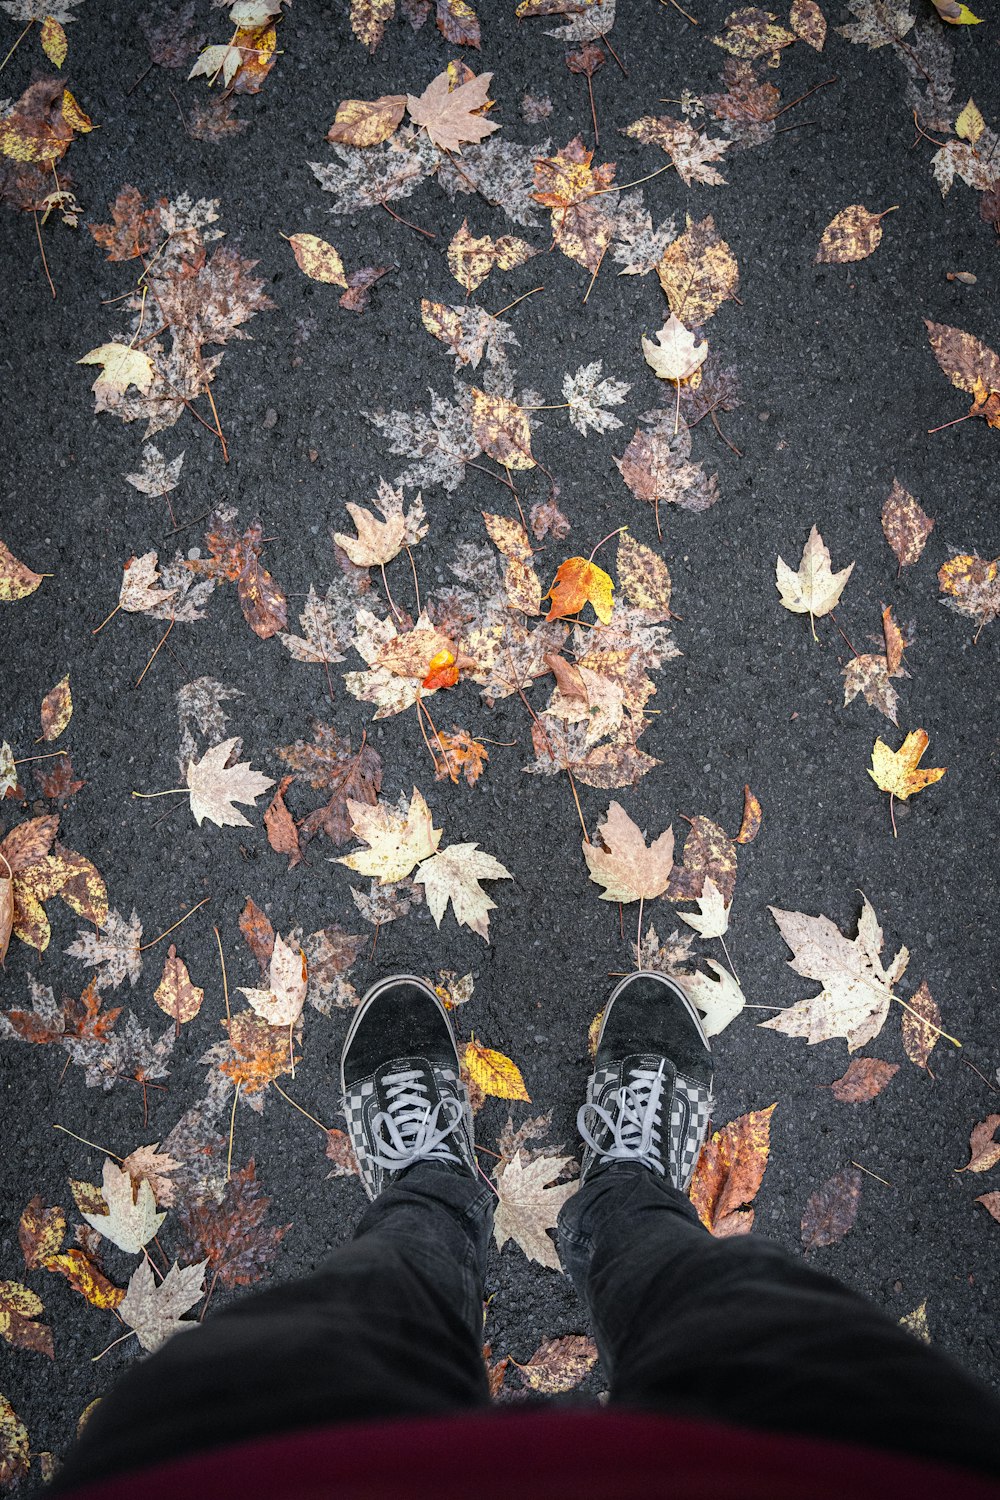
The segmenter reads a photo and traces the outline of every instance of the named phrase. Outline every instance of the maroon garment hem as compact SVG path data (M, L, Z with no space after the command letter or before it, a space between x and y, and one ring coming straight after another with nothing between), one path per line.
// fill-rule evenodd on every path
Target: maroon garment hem
M894 1453L771 1432L762 1432L659 1415L600 1408L542 1408L313 1428L222 1447L73 1490L73 1500L177 1500L177 1496L211 1496L213 1500L250 1500L259 1495L297 1500L470 1500L507 1500L514 1494L521 1500L646 1500L658 1496L697 1500L833 1500L870 1495L885 1500L1000 1500L1000 1483L982 1475Z

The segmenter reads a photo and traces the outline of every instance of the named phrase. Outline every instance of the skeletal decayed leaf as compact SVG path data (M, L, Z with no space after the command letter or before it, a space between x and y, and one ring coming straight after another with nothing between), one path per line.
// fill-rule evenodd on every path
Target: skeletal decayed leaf
M989 561L974 554L958 554L951 557L938 571L939 590L945 596L941 602L954 611L977 621L979 629L1000 617L1000 557Z
M484 73L451 89L449 74L446 69L430 83L419 98L407 95L407 107L411 117L417 125L425 128L433 143L445 150L460 152L463 144L481 142L500 127L477 112L486 104L492 73Z
M883 932L867 899L864 895L857 936L848 940L826 916L815 917L768 907L793 955L788 964L796 973L822 983L823 989L816 995L795 1003L761 1025L789 1036L803 1037L811 1044L841 1036L847 1039L849 1051L857 1051L877 1036L888 1014L895 986L907 967L910 952L902 946L886 969L882 962Z
M655 341L643 336L641 341L644 357L659 378L668 379L676 383L689 378L705 360L708 350L707 342L696 343L695 337L672 312L671 317L655 335Z
M83 1214L85 1220L122 1250L135 1254L156 1234L166 1215L156 1211L156 1202L149 1183L143 1179L135 1189L130 1174L106 1158L103 1171L102 1192L109 1211L105 1215Z
M301 949L287 943L276 933L270 960L267 989L241 987L240 991L246 998L252 1009L272 1027L295 1025L301 1015L306 996L308 975L305 956Z
M941 1034L941 1013L924 979L918 989L909 999L901 1020L901 1035L904 1048L909 1059L916 1065L928 1070L928 1059Z
M751 1111L714 1132L702 1149L689 1190L689 1196L703 1224L718 1238L749 1233L754 1221L753 1201L760 1188L769 1159L771 1119L776 1103L764 1109Z
M456 919L462 925L468 926L488 942L489 911L497 906L480 886L480 880L511 879L511 874L499 861L472 843L452 845L424 860L414 878L415 882L423 885L428 907L438 927L450 899Z
M503 1053L483 1047L472 1039L462 1050L462 1063L474 1083L483 1093L500 1098L530 1101L520 1070L512 1060Z
M600 899L611 901L630 902L642 899L652 899L666 892L673 864L674 838L672 829L668 828L647 847L643 833L618 803L612 801L604 818L597 826L597 843L583 843L582 848L592 880L605 887Z
M883 230L882 219L893 210L888 209L878 213L870 211L860 204L852 204L838 213L823 231L819 247L814 258L814 263L839 263L860 261L871 255L881 242Z
M807 1200L801 1224L801 1238L804 1249L808 1252L820 1247L838 1243L852 1227L855 1221L860 1200L862 1177L860 1170L852 1166L840 1170L824 1182Z
M462 225L448 245L447 260L452 275L470 294L489 276L493 269L510 270L522 264L539 252L524 240L513 236L503 236L495 239L489 236L475 237L469 232L468 221L464 220Z
M836 607L854 567L854 563L837 573L832 572L830 553L817 528L813 526L804 548L799 568L795 572L778 556L776 571L776 580L782 605L791 612L822 616Z
M554 1185L554 1180L571 1164L572 1158L564 1156L541 1157L531 1160L523 1149L519 1149L514 1157L499 1162L494 1174L498 1197L494 1221L494 1236L498 1249L502 1250L508 1239L514 1239L527 1256L554 1270L562 1270L556 1248L547 1230L555 1227L558 1213L566 1199L577 1191L577 1181Z
M200 1010L205 992L192 983L186 964L177 955L176 948L171 944L164 965L163 974L153 997L159 1007L180 1025L194 1018Z
M913 496L900 485L898 479L894 479L892 489L883 506L881 520L883 532L901 567L913 564L919 559L935 521L927 515Z
M919 729L907 734L902 746L895 752L880 739L876 740L872 755L872 763L869 774L880 788L903 800L941 779L948 768L919 768L919 762L930 740L925 730Z
M371 806L349 799L347 803L353 833L370 846L334 860L362 874L376 878L383 885L403 879L422 861L429 858L437 850L442 830L433 828L430 810L420 791L414 787L409 806L404 814L382 803Z
M297 233L287 237L300 269L313 280L346 288L348 284L340 254L332 244L315 235L307 233Z
M240 762L230 767L226 764L239 741L234 737L210 748L199 760L192 759L188 766L187 777L192 813L199 828L205 818L219 826L251 826L248 820L235 808L234 803L253 805L257 797L274 784L273 780L252 769L249 762Z
M717 186L726 185L726 180L715 165L730 147L731 141L720 137L711 137L698 131L687 121L679 121L667 116L641 118L624 129L623 133L645 143L657 145L668 154L681 179L688 185L695 183Z
M353 99L346 100L338 105L335 121L327 133L327 141L355 147L368 147L379 144L390 137L401 123L406 109L406 95L388 95L369 101Z
M155 1281L150 1261L143 1259L131 1277L124 1297L118 1307L119 1315L138 1337L142 1348L150 1353L174 1334L198 1324L182 1321L182 1315L193 1307L204 1295L204 1276L208 1261L204 1260L182 1268L176 1262L159 1283Z

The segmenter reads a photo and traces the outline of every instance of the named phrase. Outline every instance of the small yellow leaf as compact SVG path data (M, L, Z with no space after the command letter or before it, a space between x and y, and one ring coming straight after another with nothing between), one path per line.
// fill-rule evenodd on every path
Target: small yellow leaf
M919 729L908 733L899 751L894 751L880 739L876 740L872 755L872 763L869 774L880 788L903 800L941 779L948 768L918 769L918 764L928 744L928 736L925 730Z
M62 111L64 119L70 127L80 133L89 133L94 127L92 120L81 107L69 89L64 89L62 101Z
M52 16L46 16L42 22L40 30L40 38L42 47L46 55L58 69L62 67L68 52L68 40L63 26Z
M971 97L956 118L955 131L958 136L968 141L975 147L985 127L984 117Z
M484 1093L500 1098L530 1101L521 1073L515 1063L503 1053L482 1046L471 1040L464 1048L462 1061L472 1080Z
M347 289L348 284L341 256L335 247L316 235L300 232L287 237L300 269L311 278L318 281Z
M79 364L101 365L102 369L92 387L96 392L109 390L123 394L131 384L144 394L148 392L153 380L154 368L148 355L141 350L116 342L109 342L96 347L78 360Z

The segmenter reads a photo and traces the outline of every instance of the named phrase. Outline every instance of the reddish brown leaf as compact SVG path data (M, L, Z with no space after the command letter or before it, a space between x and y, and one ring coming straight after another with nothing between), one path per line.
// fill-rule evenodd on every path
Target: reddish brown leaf
M666 894L669 900L696 900L701 896L706 879L711 879L722 895L726 905L731 904L735 887L737 864L735 844L721 828L702 815L688 820L690 824L681 861L674 864Z
M69 754L65 754L56 759L52 768L35 768L34 773L41 795L47 799L61 802L73 796L87 784L85 780L75 774Z
M759 802L749 785L744 785L744 807L740 829L734 841L738 844L749 844L755 839L762 825L762 810Z
M994 1219L1000 1222L1000 1191L992 1191L976 1198L975 1202L982 1204Z
M263 972L267 972L273 950L275 934L270 920L251 898L247 898L247 902L239 919L240 930Z
M152 249L162 235L161 228L160 209L167 201L163 200L147 208L139 190L127 183L110 205L112 223L100 225L91 224L87 226L98 245L105 250L109 261L121 262L144 255Z
M266 640L287 626L287 601L284 593L261 563L263 528L259 521L254 521L242 536L235 529L232 512L220 511L213 515L205 540L212 555L209 559L188 560L185 565L198 575L235 582L244 617L258 636Z
M368 266L347 274L348 288L339 298L339 307L361 314L366 310L370 301L371 291L376 282L392 268L385 266Z
M270 1203L255 1177L255 1163L252 1157L245 1167L233 1174L218 1205L209 1201L184 1204L177 1212L181 1245L177 1255L181 1263L187 1265L208 1259L209 1280L215 1275L220 1287L247 1286L270 1273L279 1244L291 1225L273 1226L264 1222Z
M284 794L295 779L294 775L288 775L282 778L264 816L265 827L269 843L276 853L289 855L289 870L295 867L302 859L298 830L284 799Z
M327 1130L326 1156L333 1164L332 1170L327 1174L328 1178L344 1177L358 1174L358 1164L348 1134L338 1129Z
M899 1069L899 1065L868 1057L859 1057L852 1060L845 1074L830 1086L834 1097L840 1102L856 1103L869 1101L884 1090Z
M966 1166L957 1170L961 1171L984 1172L993 1168L1000 1160L1000 1142L994 1138L1000 1125L1000 1114L991 1114L973 1128L970 1138L970 1159Z
M27 1269L32 1270L42 1269L60 1251L66 1232L66 1220L62 1208L55 1206L45 1207L42 1197L36 1195L25 1208L18 1225L18 1238Z
M352 752L350 738L340 735L334 727L318 721L313 725L313 741L309 743L299 740L292 745L277 748L277 754L294 770L299 772L315 788L325 790L330 794L327 803L306 816L299 824L300 841L305 845L322 830L336 846L352 841L353 831L346 805L348 798L374 807L382 781L382 762L377 752L364 741L357 753Z
M856 1167L847 1167L834 1174L811 1195L804 1210L801 1227L802 1244L807 1252L836 1243L843 1239L855 1222L860 1199L862 1174Z
M705 1226L716 1236L724 1237L751 1232L754 1220L752 1202L760 1188L769 1158L771 1117L776 1103L762 1110L751 1111L714 1132L703 1148L689 1190L691 1200Z

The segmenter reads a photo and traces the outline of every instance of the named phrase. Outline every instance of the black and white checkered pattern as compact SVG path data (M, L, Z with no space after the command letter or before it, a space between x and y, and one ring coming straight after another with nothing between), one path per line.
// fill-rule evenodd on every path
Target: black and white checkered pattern
M676 1072L668 1060L665 1068L664 1111L669 1097L669 1124L661 1143L661 1156L666 1174L675 1187L683 1191L689 1187L700 1152L708 1134L714 1101L708 1088ZM599 1105L615 1118L619 1105L618 1091L630 1082L629 1072L636 1065L655 1070L660 1066L660 1057L641 1057L634 1057L618 1064L597 1070L588 1079L586 1102ZM590 1168L600 1159L600 1155L587 1146L582 1157L581 1179L585 1179ZM598 1120L594 1134L599 1143L610 1142L610 1130Z
M457 1071L444 1066L432 1065L424 1058L395 1058L387 1062L373 1075L357 1081L342 1097L347 1131L359 1168L362 1183L369 1198L375 1198L393 1174L371 1160L374 1135L372 1119L385 1107L376 1080L417 1066L428 1076L428 1095L431 1108L441 1098L449 1095L459 1100L463 1111L462 1123L449 1139L454 1149L473 1173L477 1170L475 1157L473 1116L466 1088Z

